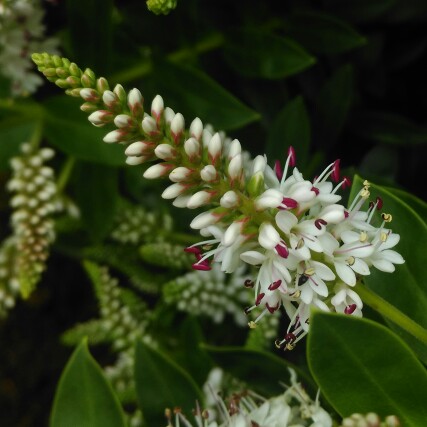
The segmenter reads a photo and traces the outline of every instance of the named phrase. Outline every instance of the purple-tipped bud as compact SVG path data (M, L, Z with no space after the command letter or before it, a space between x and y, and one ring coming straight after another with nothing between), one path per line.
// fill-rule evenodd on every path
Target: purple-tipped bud
M143 174L144 178L149 179L156 179L162 177L166 175L173 169L174 165L172 164L162 162L154 165L148 168Z
M215 133L210 140L207 146L208 148L208 156L212 164L215 165L219 159L221 154L222 145L221 138L219 134L220 133Z
M296 156L294 148L291 145L288 150L289 165L292 167L295 167L296 163Z
M192 170L185 167L177 167L171 171L169 175L169 179L173 182L181 182L186 180L190 177L193 172Z
M237 206L239 202L239 198L236 192L229 190L231 191L227 191L221 198L220 201L220 205L225 208L233 208Z
M103 92L102 98L103 102L109 110L113 109L118 105L119 101L117 96L112 92L113 91L107 90Z
M195 137L190 137L184 144L184 148L185 152L191 161L192 161L199 157L200 155L200 144Z
M150 116L146 116L142 121L142 128L144 132L145 133L149 136L151 136L154 134L158 133L157 125L155 120Z
M340 159L337 159L334 163L332 169L331 177L332 181L336 182L336 183L340 181Z
M189 131L190 135L198 141L199 141L202 135L203 129L203 125L202 121L198 118L195 118L192 122L190 126Z
M164 103L163 99L160 95L156 95L156 96L153 100L151 106L151 113L152 115L155 119L158 124L159 122L162 114L164 110Z
M170 125L171 133L173 139L176 145L177 143L178 145L181 136L182 136L185 127L185 123L183 115L181 113L177 113L172 120Z
M93 112L88 118L88 119L93 125L98 126L102 126L106 124L107 123L112 121L114 116L110 111L106 110L100 110Z
M212 165L206 165L200 172L200 176L203 181L207 182L211 182L216 180L217 178L217 172L214 166Z
M131 128L135 125L134 124L133 118L126 114L118 114L114 119L114 124L119 128Z
M85 88L80 90L80 95L85 101L90 102L98 102L100 99L98 92L93 89L89 88Z

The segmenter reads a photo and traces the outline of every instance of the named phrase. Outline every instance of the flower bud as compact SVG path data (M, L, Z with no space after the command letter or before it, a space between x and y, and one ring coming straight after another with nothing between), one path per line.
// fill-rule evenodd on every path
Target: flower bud
M157 125L154 119L150 116L146 116L142 121L142 128L145 133L149 136L150 136L158 132Z
M278 207L281 203L283 199L283 195L280 191L273 189L268 189L263 193L255 200L254 205L256 209L260 211L270 208L274 208Z
M189 131L190 135L198 141L199 141L202 135L203 131L203 125L202 121L198 118L195 118L192 122L190 126Z
M155 149L154 151L155 155L159 158L167 161L171 160L175 158L177 154L177 152L175 148L168 144L159 144Z
M142 117L144 112L143 105L143 98L141 93L138 89L134 88L129 92L128 97L128 105L130 110L132 114L135 118L140 118Z
M102 97L103 102L107 107L109 110L114 109L119 102L119 101L116 95L112 91L108 90L104 91Z
M267 162L266 156L259 155L253 160L252 171L253 175L257 174L259 172L264 172Z
M197 192L192 196L190 198L187 204L187 208L192 209L193 209L197 208L206 204L210 201L214 194L213 192L210 192L202 190L202 191Z
M185 167L176 167L169 175L169 179L173 182L179 182L184 181L190 177L193 171L192 170Z
M337 224L344 220L345 218L345 212L344 206L336 204L334 204L326 207L322 210L318 216L318 218L319 218L325 221L329 224Z
M174 165L167 163L162 162L154 165L148 168L143 174L144 178L149 179L156 179L164 176L170 172L170 171L174 166Z
M229 191L224 194L220 200L220 205L225 208L233 208L237 206L239 202L239 198L237 194L233 191Z
M231 180L234 180L239 178L242 172L242 158L241 154L238 154L232 158L228 166L228 174Z
M118 114L114 119L114 124L119 128L126 128L133 127L134 123L134 122L130 116L126 114Z
M265 222L260 225L259 232L258 241L262 247L266 249L271 250L275 248L280 242L280 236L276 229L269 223Z
M187 155L192 162L196 157L200 156L200 145L198 141L193 137L190 137L184 144L184 149Z
M126 141L126 139L129 134L130 133L121 129L117 129L108 133L103 139L104 142L109 143L115 143L119 142Z
M250 196L252 197L256 197L260 195L263 191L264 189L264 173L261 171L259 171L253 175L250 179L247 185L247 190Z
M93 89L89 88L85 88L80 90L80 95L85 101L90 102L98 102L100 99L98 92Z
M241 145L239 141L240 140L235 139L231 142L229 150L228 157L230 160L234 157L239 154L241 154Z
M233 244L241 233L242 226L242 222L240 221L235 221L228 227L224 234L222 239L222 243L226 246L229 246Z
M210 182L214 181L217 177L217 172L214 166L212 165L206 165L200 172L200 176L202 180L206 182Z
M155 119L157 123L159 122L162 112L163 114L164 108L164 103L163 99L160 95L156 95L156 96L153 100L151 106L151 113L152 115Z
M172 121L175 115L175 113L171 108L167 107L166 107L164 111L164 116L166 124L170 124Z
M133 166L134 165L138 165L143 163L147 160L147 156L130 156L126 158L126 164Z
M125 104L127 97L126 91L124 89L122 85L118 84L116 84L116 85L113 90L113 91L116 95L121 103L124 104Z
M165 199L172 199L177 197L183 193L188 187L189 186L181 183L174 183L165 189L162 194L161 197Z
M208 155L209 159L213 165L215 165L220 157L221 153L222 144L221 139L219 133L215 133L210 140L207 147L208 147Z
M175 144L178 144L180 138L183 132L185 125L184 117L183 117L181 113L177 113L172 120L170 126L172 136L174 140Z
M110 111L106 110L100 110L93 112L88 118L88 119L93 125L98 126L102 126L106 124L107 123L112 121L114 116Z
M151 151L154 146L154 144L150 142L142 141L137 141L132 143L126 148L125 153L128 156L139 156L146 153Z
M190 227L197 230L207 227L214 224L220 220L222 216L215 215L211 212L207 211L209 212L204 212L198 215L194 218L190 224Z

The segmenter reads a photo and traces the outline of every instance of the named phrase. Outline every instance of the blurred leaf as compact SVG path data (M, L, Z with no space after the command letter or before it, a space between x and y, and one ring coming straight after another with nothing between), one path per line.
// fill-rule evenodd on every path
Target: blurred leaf
M287 104L276 117L272 125L268 136L268 140L266 150L266 154L270 160L276 159L281 160L286 157L289 146L293 146L297 152L298 162L302 165L306 165L308 153L310 147L311 133L309 117L302 97L298 96Z
M83 341L74 352L63 372L56 393L50 423L50 427L115 427L126 426L123 412L117 398L114 394L110 385L104 376L101 369L89 353L86 341Z
M412 207L399 198L389 190L372 183L370 189L372 201L377 197L381 197L383 201L383 211L393 214L393 220L390 226L394 233L400 234L401 239L397 246L393 249L400 253L406 261L403 265L396 265L396 270L392 273L384 273L372 267L370 275L364 278L365 284L379 295L392 304L422 326L427 329L427 283L424 270L426 259L427 224ZM413 337L390 322L390 325L400 336L406 340L423 361L427 364L427 347ZM355 175L350 197L351 201L363 185L363 180ZM406 198L412 197L408 194Z
M231 374L235 377L245 382L254 390L265 396L270 396L283 392L283 387L280 383L290 384L289 376L290 378L289 368L294 369L305 387L315 391L315 386L311 378L295 366L285 360L267 352L248 349L241 347L216 347L207 345L202 346L220 367Z
M386 22L395 24L399 23L414 22L426 22L427 18L427 2L418 0L398 0L392 8L388 12L386 16Z
M366 153L359 167L360 174L364 176L377 176L383 180L393 181L397 175L399 164L399 155L395 147L385 146L375 146Z
M387 191L403 202L410 207L417 213L421 220L427 224L427 203L415 196L401 189L389 187L382 187Z
M71 38L72 53L75 62L79 63L82 68L91 67L95 72L106 73L109 71L109 66L111 57L112 41L112 24L113 0L67 0L67 15L68 23L67 28L70 32Z
M0 170L9 169L9 160L13 157L19 154L21 143L28 142L36 126L36 121L30 121L28 118L16 117L6 118L0 121L0 139L1 143L0 152Z
M322 54L339 54L366 44L366 39L355 31L356 30L345 22L331 15L313 11L302 11L291 15L285 29L297 41L311 52Z
M201 392L189 374L171 360L157 350L151 348L142 342L136 343L135 370L135 375L136 389L139 406L143 412L145 421L148 426L160 426L165 424L164 412L166 408L173 408L177 406L181 408L185 414L191 414L191 410L196 407L196 399L201 403L203 400Z
M338 15L351 22L360 23L368 22L385 14L398 0L348 0L344 1L340 0L324 0L325 8L333 13Z
M426 370L406 345L388 329L369 320L341 315L314 312L311 319L308 339L307 356L310 369L324 395L341 416L348 416L355 412L360 413L376 412L382 417L392 414L397 415L402 425L408 427L422 427L427 419L427 407L424 400L427 395L427 377Z
M182 356L178 360L181 366L183 366L191 375L197 383L198 385L202 386L206 380L207 377L212 366L212 362L204 349L202 349L200 345L204 340L200 326L196 318L194 317L188 316L182 323L179 331L180 335L179 343L183 350Z
M353 69L351 65L345 65L335 71L331 78L326 82L320 91L317 100L317 107L319 131L323 147L332 147L344 127L353 99Z
M75 198L81 212L82 217L82 221L92 239L96 241L102 240L112 228L118 204L119 197L118 184L118 173L117 169L92 163L79 162L75 167L74 171L75 181Z
M175 109L175 111L180 111L190 120L195 117L199 117L203 122L213 124L217 129L226 130L240 128L260 118L257 113L246 106L202 71L189 67L168 62L168 63L157 63L154 70L156 90L164 96L166 103Z
M46 123L45 134L50 144L79 159L109 165L124 165L125 158L123 146L108 144L103 142L103 138L108 131L104 128L98 128L92 125L87 119L86 114L79 110L80 103L74 99L63 95L59 95L48 99L44 104L48 113Z
M248 77L253 77L271 79L281 79L298 73L310 67L316 62L315 58L305 51L300 45L290 38L285 38L265 33L252 31L241 31L232 33L224 50L225 57L231 67L240 75Z
M384 112L370 111L365 111L354 115L351 124L352 129L361 136L368 139L379 142L396 145L423 144L427 142L427 128L422 127L397 114Z

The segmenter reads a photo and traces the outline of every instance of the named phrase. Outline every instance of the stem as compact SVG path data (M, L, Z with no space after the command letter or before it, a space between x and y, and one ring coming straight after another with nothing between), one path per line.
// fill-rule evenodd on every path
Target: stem
M71 175L71 173L74 167L76 161L74 157L70 156L71 157L68 157L63 166L57 181L57 189L58 193L61 193L65 188Z
M365 303L382 315L412 335L425 344L427 344L427 330L421 326L399 310L364 285L357 283L354 289L359 295L363 301Z
M42 138L43 134L43 122L42 120L38 120L35 126L35 128L31 136L29 143L32 149L35 150L38 148Z

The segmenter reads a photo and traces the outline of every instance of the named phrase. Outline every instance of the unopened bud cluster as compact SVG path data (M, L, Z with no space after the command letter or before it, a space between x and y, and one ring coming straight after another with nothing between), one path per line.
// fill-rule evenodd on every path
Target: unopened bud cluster
M0 317L5 317L10 309L11 309L15 306L16 298L20 291L20 284L17 276L15 259L16 255L16 246L13 238L9 238L3 242L0 247Z
M27 96L34 92L43 82L39 75L34 72L30 56L31 52L42 50L52 53L57 53L58 40L51 38L44 38L45 28L43 24L44 14L41 1L37 0L3 0L0 4L0 71L2 75L11 80L11 94L14 96Z
M169 214L157 215L152 212L148 212L142 207L129 205L120 210L115 220L114 229L110 237L118 243L125 244L140 245L147 242L161 242L166 238L158 231L160 230L165 234L172 229L173 223L172 218Z
M166 242L161 243L154 243L142 245L139 250L142 260L154 266L162 267L173 270L187 270L189 265L191 265L191 256L182 250L182 246Z
M362 314L362 301L353 288L362 276L369 275L372 267L390 273L405 260L392 249L399 241L399 236L387 228L392 219L390 214L382 211L382 199L370 200L370 184L366 181L348 209L340 203L341 197L338 192L350 186L350 178L341 175L339 159L332 163L313 179L305 179L297 168L295 150L290 147L283 167L279 160L270 168L266 156L257 156L249 167L245 162L240 142L236 139L227 143L222 134L213 132L197 117L186 127L183 115L165 106L162 97L158 95L153 99L149 113L144 110L142 93L136 88L127 93L120 84L111 91L105 79L96 79L91 70L82 71L65 59L37 54L32 56L41 71L69 94L83 98L82 110L90 112L89 121L96 126L112 125L116 128L106 134L104 142L124 144L128 165L155 162L143 172L146 179L166 178L170 183L161 196L172 201L174 206L194 209L202 207L208 209L194 218L190 225L203 236L202 242L185 249L195 257L194 269L204 271L212 270L212 262L220 264L221 271L231 273L243 265L253 265L259 272L252 285L255 292L255 303L245 309L246 315L253 310L261 311L256 319L248 322L252 329L262 317L283 307L291 321L285 336L276 341L276 346L290 350L308 331L310 310L313 306L324 311L333 311L358 316Z
M215 266L212 270L205 272L196 271L183 275L172 281L165 284L163 288L163 293L166 304L175 304L178 310L187 312L193 315L199 316L201 315L210 317L216 323L221 323L227 314L233 317L236 324L241 326L246 324L246 318L241 309L242 305L248 302L248 294L241 285L244 280L244 276L240 270L227 276L220 270L219 266Z
M397 427L401 426L401 425L397 417L393 415L387 417L383 420L378 414L374 413L369 413L365 415L359 414L353 414L349 417L345 418L342 422L341 427Z
M172 10L176 8L177 4L177 0L147 0L146 4L148 9L155 14L158 15L162 14L165 15L169 14Z
M20 291L23 297L28 297L40 279L41 275L45 268L50 246L55 238L53 214L61 210L61 205L58 199L53 169L44 164L54 156L54 151L48 148L34 149L28 144L23 144L22 149L22 155L11 160L11 165L13 172L12 178L8 183L8 190L14 194L10 202L13 212L11 219L11 224L13 231L13 239L16 246L15 259L15 269Z

